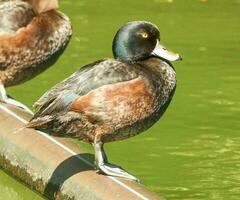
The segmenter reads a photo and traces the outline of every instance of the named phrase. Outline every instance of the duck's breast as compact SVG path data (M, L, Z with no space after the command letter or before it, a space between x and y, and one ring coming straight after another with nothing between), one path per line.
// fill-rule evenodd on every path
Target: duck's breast
M153 87L156 94L157 99L159 108L166 104L171 99L176 87L177 80L176 79L176 73L172 65L169 63L157 58L150 58L142 63L145 68L149 71L148 75L148 79L149 79Z

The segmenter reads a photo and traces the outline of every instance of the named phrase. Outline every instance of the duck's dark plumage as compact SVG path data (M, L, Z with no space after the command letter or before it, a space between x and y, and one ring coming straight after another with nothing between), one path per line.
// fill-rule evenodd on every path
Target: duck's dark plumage
M162 115L165 110L164 107L170 102L175 86L175 72L167 63L157 58L151 58L146 61L134 64L126 64L116 60L110 59L96 62L81 69L68 78L54 87L39 99L35 105L39 109L28 126L46 129L51 128L54 132L61 129L61 133L65 133L64 136L71 136L78 137L92 143L95 135L101 132L99 140L103 140L103 142L107 142L126 138L136 134L148 128ZM134 124L146 119L144 123L139 127ZM85 133L90 131L93 134L85 138ZM129 129L132 124L134 126L133 130ZM124 135L117 134L120 130ZM150 122L147 118L152 115ZM74 129L72 123L77 124ZM75 119L79 115L79 121ZM66 116L66 123L63 116ZM87 122L88 126L84 127Z

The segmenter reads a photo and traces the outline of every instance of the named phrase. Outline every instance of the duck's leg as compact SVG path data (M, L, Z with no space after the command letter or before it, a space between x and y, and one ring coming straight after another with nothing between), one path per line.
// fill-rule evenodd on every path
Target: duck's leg
M105 174L111 176L121 177L124 178L132 180L139 182L139 180L135 177L129 174L125 171L119 166L111 164L110 165L107 161L107 157L104 151L103 147L103 143L99 142L93 144L95 152L95 164L98 170L99 170Z
M3 84L1 82L0 85L0 101L16 106L21 108L27 112L31 114L33 114L33 112L25 105L13 99L12 99L7 96L7 93Z

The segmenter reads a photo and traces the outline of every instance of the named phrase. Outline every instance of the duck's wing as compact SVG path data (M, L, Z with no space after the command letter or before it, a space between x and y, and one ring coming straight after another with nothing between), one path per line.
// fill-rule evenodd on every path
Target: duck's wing
M90 92L106 85L129 81L137 78L138 75L137 71L131 70L131 66L129 66L121 62L111 59L106 60L101 60L90 64L83 67L68 78L63 81L55 86L50 90L43 95L34 105L37 111L33 118L34 119L45 116L64 111L70 110L72 105L74 101L80 97L85 95Z
M38 101L33 104L34 108L38 110L45 104L46 104L52 100L53 99L57 98L57 97L62 91L67 90L71 90L76 91L72 89L76 87L74 84L78 83L79 81L82 82L86 82L86 77L90 75L89 71L91 67L97 66L97 65L103 61L104 60L100 60L93 63L83 66L81 69L74 73L72 75L61 82L57 84L49 90L42 95ZM82 85L81 88L84 88Z
M83 115L92 123L103 124L108 126L116 130L126 126L131 125L140 120L144 119L152 114L155 110L157 106L155 98L155 94L150 85L147 79L146 79L141 75L130 80L105 85L91 91L85 95L79 97L74 100L68 109L75 112L79 113Z

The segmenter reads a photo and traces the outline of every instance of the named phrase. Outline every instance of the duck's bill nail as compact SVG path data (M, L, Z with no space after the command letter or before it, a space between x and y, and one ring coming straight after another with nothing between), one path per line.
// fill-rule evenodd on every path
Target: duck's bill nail
M157 42L156 46L152 53L152 55L160 57L169 61L173 61L182 60L182 57L178 54L170 51L165 47L158 42Z

